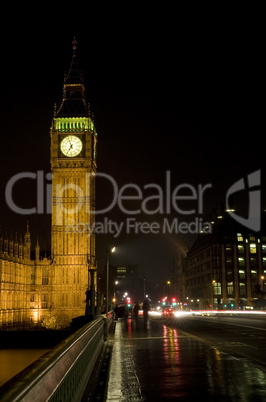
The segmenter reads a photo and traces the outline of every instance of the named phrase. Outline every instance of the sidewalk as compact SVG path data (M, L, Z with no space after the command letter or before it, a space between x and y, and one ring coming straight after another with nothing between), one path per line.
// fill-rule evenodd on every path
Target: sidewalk
M141 393L141 389L129 343L129 339L126 332L126 322L120 318L116 323L115 333L113 342L113 346L107 390L107 402L112 401L143 401Z

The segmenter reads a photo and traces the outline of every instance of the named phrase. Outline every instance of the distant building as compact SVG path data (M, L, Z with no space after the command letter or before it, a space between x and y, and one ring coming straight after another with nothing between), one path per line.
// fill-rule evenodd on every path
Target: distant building
M172 276L171 280L172 286L171 292L172 290L172 296L177 297L177 302L179 307L184 302L186 301L186 287L185 278L183 274L184 270L184 260L188 251L188 247L184 245L179 245L178 243L176 252L174 254L174 267Z
M188 252L184 262L183 279L185 283L185 304L190 308L209 309L223 309L228 308L235 309L239 309L257 306L264 297L266 286L266 237L262 232L256 233L251 232L243 226L238 225L226 214L216 221L213 226L213 234L200 234L194 244Z
M139 267L137 263L133 265L122 265L116 266L110 265L109 270L109 300L116 296L116 302L121 303L123 302L123 295L127 291L131 298L140 302L141 302L144 296L144 289L145 285L143 281L143 276L139 274ZM104 297L106 294L106 268L105 266L102 273L98 275L98 286L102 299L102 304L104 304Z

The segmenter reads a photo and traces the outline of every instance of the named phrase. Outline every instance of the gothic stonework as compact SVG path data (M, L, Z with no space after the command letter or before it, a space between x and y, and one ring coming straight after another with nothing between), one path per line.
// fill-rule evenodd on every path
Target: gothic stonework
M77 65L76 44L74 39L73 46L73 54L70 69L64 80L63 95L63 100L57 111L55 108L51 131L51 167L53 176L52 183L52 227L51 240L54 275L53 298L53 308L62 309L72 317L84 314L84 307L85 293L90 286L88 274L88 268L95 269L95 238L91 230L94 224L95 194L96 152L97 135L85 97L85 89L82 76Z
M58 109L55 107L50 133L51 139L52 201L51 258L41 255L38 240L34 254L31 250L31 238L28 225L23 241L11 236L0 236L0 327L11 326L22 326L40 323L47 313L58 313L69 317L69 322L73 318L95 310L96 274L95 243L94 227L96 155L97 135L85 96L85 86L77 62L77 43L74 38L73 45L73 53L70 68L64 80L62 102ZM86 294L92 295L86 306Z

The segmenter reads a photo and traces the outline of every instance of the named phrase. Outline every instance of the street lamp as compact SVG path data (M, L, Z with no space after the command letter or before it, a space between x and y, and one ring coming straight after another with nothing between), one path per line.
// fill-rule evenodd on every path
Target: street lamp
M113 301L116 302L116 296L117 286L119 282L116 280L114 283L114 290Z
M212 310L214 310L214 288L216 281L217 280L212 280L212 287L211 285L212 293L211 291L212 299Z
M106 317L108 316L108 312L109 296L109 268L110 252L111 250L111 253L115 252L115 247L114 247L110 250L106 250L106 283Z

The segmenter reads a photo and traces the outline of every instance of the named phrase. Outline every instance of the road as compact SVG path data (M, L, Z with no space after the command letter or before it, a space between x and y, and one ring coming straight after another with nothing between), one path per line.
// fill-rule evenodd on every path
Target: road
M235 357L245 357L252 361L264 366L266 365L266 317L260 318L225 317L221 316L217 317L209 316L182 316L168 319L168 325L178 329L198 340L229 354Z
M84 400L127 401L177 401L190 401L200 399L206 401L244 401L266 401L266 354L265 347L266 323L265 319L225 317L180 316L166 319L150 317L146 326L142 317L136 324L135 319L119 320L116 325L114 339L109 341L112 347L108 379L104 400L100 395Z

